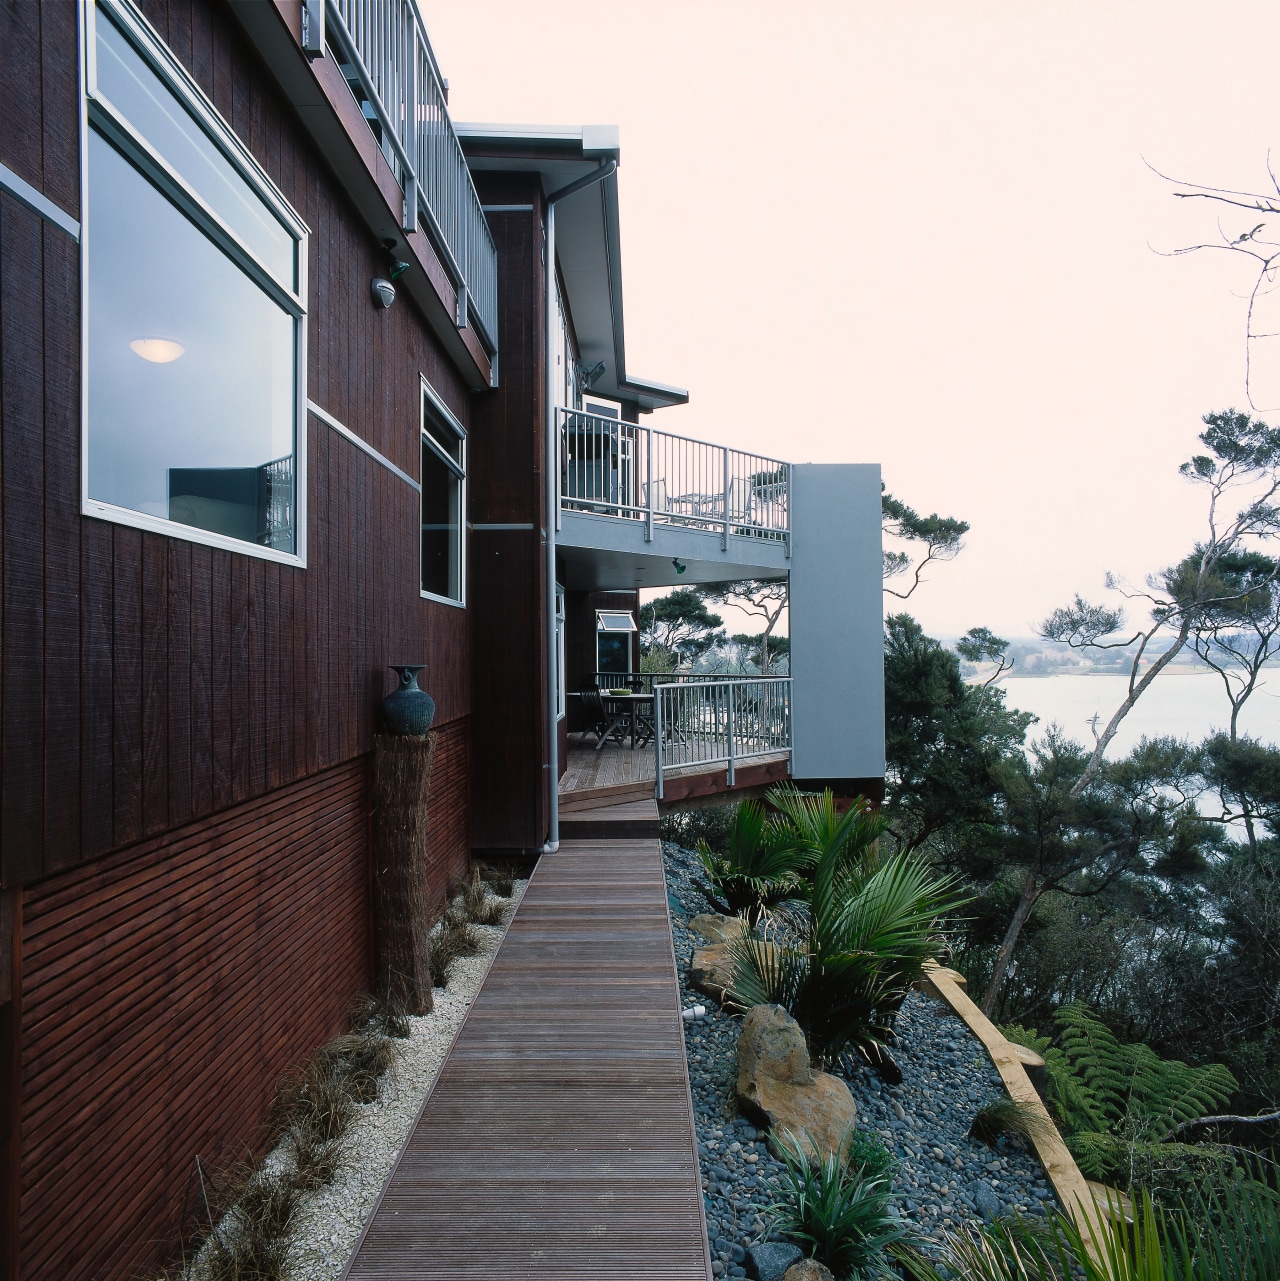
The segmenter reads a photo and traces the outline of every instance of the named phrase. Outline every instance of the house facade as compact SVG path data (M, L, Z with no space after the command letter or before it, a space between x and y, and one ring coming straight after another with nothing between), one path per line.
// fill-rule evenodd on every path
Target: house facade
M786 742L771 772L873 795L883 774L880 664L878 468L798 466L678 439L652 425L687 395L626 368L615 130L454 126L428 37L410 0L6 0L0 4L0 1200L2 1252L10 1277L129 1278L167 1259L205 1171L252 1147L275 1081L337 1030L372 975L368 774L381 700L395 685L387 664L420 662L436 707L428 877L439 906L474 854L529 857L558 839L558 797L580 690L639 662L634 631L599 638L608 618L635 618L641 588L752 577L790 581L793 676L768 723Z

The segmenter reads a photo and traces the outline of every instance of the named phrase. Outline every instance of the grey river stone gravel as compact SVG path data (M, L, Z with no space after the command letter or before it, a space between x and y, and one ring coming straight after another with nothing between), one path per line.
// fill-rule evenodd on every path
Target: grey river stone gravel
M911 993L900 1012L893 1055L904 1075L901 1085L887 1086L873 1069L842 1064L834 1070L848 1082L858 1109L858 1125L877 1134L896 1160L894 1186L896 1211L926 1237L939 1237L946 1228L1009 1213L1040 1214L1056 1201L1038 1159L1018 1142L1002 1137L994 1150L966 1134L978 1106L1003 1094L1003 1085L983 1046L948 1006L922 993ZM684 1024L709 1239L717 1276L746 1277L744 1252L768 1234L767 1206L777 1199L776 1182L783 1167L768 1151L762 1135L738 1113L734 1101L737 1036L742 1023L686 982L693 949L706 941L689 929L690 918L711 909L697 885L703 875L695 853L664 841L664 861L683 1008L704 1003L706 1018Z

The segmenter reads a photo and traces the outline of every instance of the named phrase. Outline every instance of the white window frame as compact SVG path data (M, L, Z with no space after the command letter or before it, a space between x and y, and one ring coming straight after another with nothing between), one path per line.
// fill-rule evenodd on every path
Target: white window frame
M555 585L556 615L556 675L557 685L556 712L557 720L562 719L567 715L567 700L566 627L566 594L564 586L558 582Z
M307 561L307 404L306 400L308 261L309 229L276 185L131 0L83 0L79 7L80 63L81 293L81 514L241 554L305 568ZM186 216L262 290L292 316L295 328L294 461L294 552L287 552L100 501L89 496L89 390L88 381L89 315L88 262L93 240L92 192L88 179L89 132L95 130ZM99 8L107 12L145 62L186 107L207 136L296 241L294 290L286 289L225 222L156 151L98 88L96 65L96 26Z
M421 531L419 531L419 592L421 598L458 608L466 608L467 600L468 541L467 498L467 430L425 377L421 377L421 409L420 430L421 444L427 445L439 460L453 473L459 484L458 536L459 540L459 598L453 598L421 589ZM428 426L429 422L439 424L458 438L460 461L452 458L438 444ZM419 508L421 525L422 495L422 478L419 474Z

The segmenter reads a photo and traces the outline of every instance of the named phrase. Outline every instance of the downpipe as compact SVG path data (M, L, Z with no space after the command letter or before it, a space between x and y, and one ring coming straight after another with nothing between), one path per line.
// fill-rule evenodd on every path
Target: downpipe
M556 255L555 209L561 199L602 181L616 171L618 162L614 159L547 196L545 287L545 443L547 679L548 840L538 851L539 855L554 853L559 849L558 759L558 684L556 594L556 533L558 518L558 489L559 455L554 372L556 327L555 323Z

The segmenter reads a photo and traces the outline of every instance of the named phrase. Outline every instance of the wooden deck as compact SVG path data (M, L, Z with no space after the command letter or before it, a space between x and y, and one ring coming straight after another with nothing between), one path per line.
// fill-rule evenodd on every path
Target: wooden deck
M661 855L657 840L564 841L557 853L543 857L346 1273L348 1281L463 1281L552 1280L709 1281L711 1275Z
M563 812L583 803L613 802L653 795L656 778L656 754L652 745L639 749L610 742L597 752L594 737L573 735L569 745L567 765L558 787ZM727 787L725 764L691 764L667 770L665 792L669 800L709 796L723 792L729 800L736 793L762 787L787 777L788 754L784 752L750 758L738 764L734 788Z
M597 751L593 737L575 735L570 738L567 768L560 780L559 791L562 795L643 783L653 784L656 778L656 755L653 746L635 749L610 742ZM581 745L574 741L581 739Z

